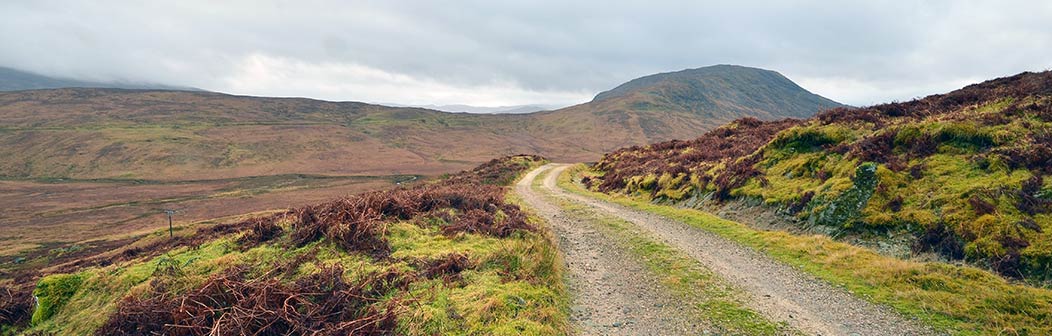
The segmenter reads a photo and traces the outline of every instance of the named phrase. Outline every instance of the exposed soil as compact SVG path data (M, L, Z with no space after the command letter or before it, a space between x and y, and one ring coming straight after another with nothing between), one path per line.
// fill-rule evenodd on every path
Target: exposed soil
M902 317L887 307L872 304L789 266L775 261L756 251L703 230L660 216L630 209L611 203L569 193L556 186L556 178L568 165L548 165L535 171L522 181L528 183L542 170L552 170L544 182L542 191L572 200L626 220L653 234L656 238L696 259L729 283L737 285L752 298L746 300L751 308L766 315L774 321L783 321L793 327L810 334L823 335L929 335L935 332L915 321ZM603 302L580 302L585 305L604 305ZM572 254L567 253L566 260L576 260ZM620 269L621 273L631 273L626 269ZM573 220L562 217L563 222Z
M538 174L551 167L547 165L529 173L517 183L516 190L535 212L549 223L557 236L559 248L562 253L568 272L567 280L572 297L571 320L579 334L590 335L688 335L703 334L707 325L684 312L691 310L686 303L674 297L660 284L660 280L648 273L643 265L634 261L627 251L617 246L616 242L599 231L587 220L570 217L557 206L547 201L531 187Z

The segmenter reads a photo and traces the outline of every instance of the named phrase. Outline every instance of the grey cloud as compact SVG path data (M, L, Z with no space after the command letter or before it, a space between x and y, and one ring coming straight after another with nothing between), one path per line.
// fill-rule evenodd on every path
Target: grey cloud
M905 99L952 89L961 83L1052 66L1052 6L1041 1L767 1L753 2L645 1L205 1L170 2L112 1L9 1L0 3L0 65L87 79L115 79L159 82L246 94L299 95L338 100L391 101L418 104L566 104L584 101L591 95L643 74L723 63L733 63L777 70L820 94L855 105ZM368 81L389 81L372 87Z

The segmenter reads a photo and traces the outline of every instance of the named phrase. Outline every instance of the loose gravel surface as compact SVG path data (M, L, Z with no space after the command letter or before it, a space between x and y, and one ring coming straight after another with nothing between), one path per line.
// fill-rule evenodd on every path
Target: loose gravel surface
M549 164L532 172L521 181L517 187L528 203L537 207L542 200L528 187L541 171L551 170L543 182L541 192L569 199L623 219L653 234L655 238L686 253L730 283L738 286L751 297L747 300L749 307L776 321L784 321L792 327L813 335L936 335L934 331L916 321L903 317L887 307L873 304L856 297L846 291L772 259L754 250L701 229L657 215L631 209L615 204L567 192L556 186L557 176L569 166ZM580 232L573 233L573 218L554 217L556 230L561 242L567 240L572 242L564 257L570 264L570 273L577 273L573 263L590 258L588 251L595 249L597 253L616 255L609 246L595 245L603 238L591 237L582 240ZM574 303L581 307L591 308L609 303L604 301L602 291L581 295ZM622 277L631 277L636 270L619 268L614 264L607 264L602 273ZM537 209L546 217L559 213L558 208ZM571 285L571 290L576 292L583 289ZM645 335L652 332L640 331Z
M654 276L614 241L599 231L590 221L569 216L556 205L552 204L530 187L542 168L527 174L516 186L516 191L533 210L550 224L558 239L558 244L568 271L568 286L572 296L571 321L578 333L587 335L705 335L707 323L698 319L691 311L689 304L671 295Z

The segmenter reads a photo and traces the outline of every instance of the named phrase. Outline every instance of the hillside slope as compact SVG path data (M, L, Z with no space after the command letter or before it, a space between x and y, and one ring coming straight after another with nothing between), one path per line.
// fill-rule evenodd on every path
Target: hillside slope
M765 119L784 117L806 118L822 110L845 106L829 99L811 93L775 71L732 65L715 65L707 67L651 75L635 79L610 90L597 94L593 102L624 99L628 97L665 109L673 106L677 109L709 117L730 118L749 116Z
M10 159L0 165L0 175L19 177L121 178L188 179L266 175L285 173L340 174L435 173L453 171L467 167L492 152L538 151L528 147L526 137L507 136L501 133L521 134L521 118L465 115L410 108L390 108L359 103L334 103L304 99L246 97L204 92L140 91L105 89L61 89L0 93L0 113L4 121L0 128L0 151ZM447 157L464 161L446 161Z
M138 91L107 89L64 89L0 93L0 154L7 158L0 163L0 176L23 178L119 178L184 179L234 177L294 173L325 174L436 174L464 169L493 157L518 153L536 153L561 161L589 161L614 148L674 138L692 137L732 119L745 116L767 119L813 114L826 105L795 85L787 89L785 81L760 80L777 73L733 66L746 80L724 82L720 87L706 86L705 92L683 91L679 95L700 95L719 104L701 109L645 90L617 89L625 94L559 110L520 115L480 115L448 113L416 108L397 108L351 102L329 102L306 99L245 97L206 92ZM691 72L684 84L716 81L708 71ZM749 101L738 99L743 91L763 93Z
M595 167L603 176L589 184L601 191L648 195L651 199L678 202L691 206L734 199L759 200L801 220L801 226L822 227L832 236L851 234L883 236L890 232L911 234L915 253L934 252L954 261L962 259L988 267L1006 276L1040 282L1052 280L1052 188L1046 176L1052 173L1052 72L1019 74L904 103L885 104L857 110L833 109L810 119L768 122L745 118L688 141L673 141L621 149L606 155Z
M174 90L200 91L199 89L156 84L140 83L118 82L97 82L51 77L15 69L4 67L0 67L0 91L16 91L45 89L68 88L108 88L131 89Z
M805 118L827 109L846 106L807 91L775 71L732 65L716 65L647 76L630 81L611 90L600 93L591 102L566 108L543 116L551 124L562 124L573 118L575 124L588 126L614 122L632 126L624 133L609 134L624 146L694 137L700 134L699 130L709 130L739 118L753 117L765 120L788 118Z
M0 279L0 331L5 333L80 335L207 335L212 334L251 335L478 335L546 335L567 333L567 311L558 258L544 228L506 197L507 185L523 172L544 163L542 157L516 156L493 160L470 171L412 186L362 194L239 221L183 227L170 238L166 230L152 234L127 246L56 267L25 272Z

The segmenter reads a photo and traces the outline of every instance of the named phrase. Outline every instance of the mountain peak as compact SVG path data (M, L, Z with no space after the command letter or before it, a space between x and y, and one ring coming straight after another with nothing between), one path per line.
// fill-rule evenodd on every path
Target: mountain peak
M601 92L596 95L592 101L599 101L618 97L626 95L636 91L657 85L664 81L686 79L690 77L701 76L722 73L726 74L734 71L739 68L745 69L767 71L761 69L744 67L735 65L721 64L711 66L659 73L643 76L624 83L610 90Z
M750 115L757 111L763 111L769 114L768 118L789 117L807 118L820 111L845 105L809 92L779 73L771 70L735 65L722 64L711 66L650 75L634 79L608 91L599 93L592 102L600 102L627 99L652 101L657 106L669 107L669 106L703 115L711 115L715 113L729 113L733 115Z

